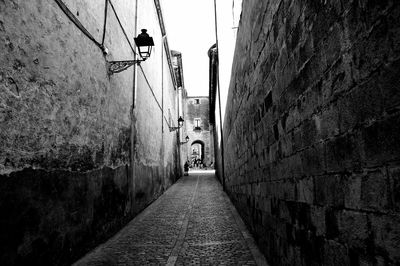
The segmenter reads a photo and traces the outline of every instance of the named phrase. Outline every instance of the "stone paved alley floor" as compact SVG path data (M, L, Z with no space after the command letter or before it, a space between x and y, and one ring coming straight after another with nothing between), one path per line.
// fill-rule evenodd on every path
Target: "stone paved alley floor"
M215 177L214 171L194 171L182 178L110 240L101 245L78 261L73 265L267 265L264 258L255 245L243 222L229 199L223 191L221 186Z

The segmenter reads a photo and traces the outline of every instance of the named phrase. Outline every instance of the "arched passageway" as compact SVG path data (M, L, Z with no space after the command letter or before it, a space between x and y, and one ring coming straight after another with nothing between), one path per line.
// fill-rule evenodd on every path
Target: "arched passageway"
M189 159L192 167L202 167L203 163L204 163L205 153L205 145L203 141L199 140L196 140L191 143L190 156L189 154L190 158Z

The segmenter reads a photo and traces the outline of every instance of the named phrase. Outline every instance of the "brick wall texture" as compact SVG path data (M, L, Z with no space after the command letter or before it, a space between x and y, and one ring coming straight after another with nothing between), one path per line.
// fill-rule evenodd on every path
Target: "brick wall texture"
M134 103L133 67L121 73L108 76L106 61L133 59L133 54L110 4L108 8L105 44L109 51L107 56L72 23L53 0L20 1L16 0L0 1L0 245L0 265L69 265L92 248L111 236L174 182L178 176L178 156L176 132L168 132L168 112L177 119L176 94L167 62L159 22L153 1L141 0L137 1L141 9L149 13L138 13L138 31L146 26L156 45L151 58L141 65L152 88L152 93L143 73L138 69ZM89 0L63 1L96 40L102 42L105 1ZM120 0L112 2L131 43L135 34L135 1Z
M400 5L398 1L380 0L317 1L313 0L256 0L243 2L242 12L234 60L224 126L227 191L254 234L262 250L272 265L400 265L400 257L400 81Z

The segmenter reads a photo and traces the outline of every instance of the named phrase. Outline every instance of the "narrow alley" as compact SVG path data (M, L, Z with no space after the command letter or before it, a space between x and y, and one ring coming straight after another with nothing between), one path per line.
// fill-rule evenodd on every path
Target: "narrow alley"
M224 265L319 266L400 266L400 0L394 0L21 0L0 0L0 266Z
M73 265L77 266L92 265L214 265L220 264L227 265L266 265L266 261L259 251L239 215L220 185L215 176L214 171L192 171L189 176L183 177L111 239L98 247Z

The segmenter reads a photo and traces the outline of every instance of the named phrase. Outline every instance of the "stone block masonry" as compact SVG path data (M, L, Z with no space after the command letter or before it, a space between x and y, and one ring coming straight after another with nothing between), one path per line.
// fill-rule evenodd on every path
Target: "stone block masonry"
M209 97L207 96L191 96L186 98L186 104L185 108L186 112L185 121L185 127L187 134L190 140L186 148L189 160L193 158L193 148L192 144L201 143L203 152L202 158L206 166L214 165L215 161L214 155L214 151L213 136L211 130L210 120Z
M108 1L108 7L104 43L110 53L103 55L102 50L71 22L54 0L22 1L9 0L0 2L0 243L0 265L69 265L89 250L115 233L144 208L158 197L179 177L177 133L169 133L165 109L177 118L176 93L165 50L166 40L163 36L154 1L136 1L148 14L138 14L138 27L145 25L156 43L152 57L142 64L143 72L138 70L135 84L133 67L123 72L112 75L108 75L106 61L134 59L134 55L119 23L121 23L132 44L135 34L135 0ZM71 12L82 24L97 42L101 42L103 35L105 1L87 0L63 1Z
M400 265L400 222L399 203L400 127L400 5L398 1L356 1L258 0L243 2L224 125L226 187L228 193L257 239L258 243L271 265Z

